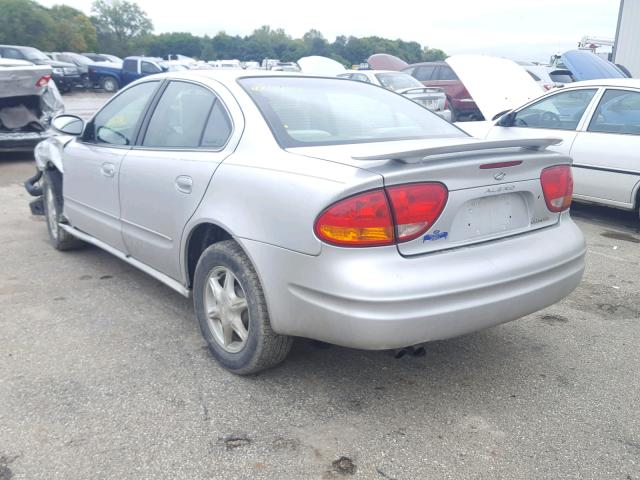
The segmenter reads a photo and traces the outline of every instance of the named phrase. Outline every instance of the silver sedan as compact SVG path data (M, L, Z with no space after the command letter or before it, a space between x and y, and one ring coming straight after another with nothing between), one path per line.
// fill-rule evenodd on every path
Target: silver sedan
M53 246L64 251L90 242L137 267L186 296L192 295L198 323L215 359L236 374L254 373L284 360L296 335L361 349L393 349L456 336L513 320L559 301L577 286L583 273L585 246L582 234L569 217L572 183L569 157L546 151L553 139L479 141L408 99L376 86L336 79L287 74L203 70L170 73L144 78L118 93L87 122L69 115L57 117L53 124L61 134L37 146L36 157L41 176L42 204Z

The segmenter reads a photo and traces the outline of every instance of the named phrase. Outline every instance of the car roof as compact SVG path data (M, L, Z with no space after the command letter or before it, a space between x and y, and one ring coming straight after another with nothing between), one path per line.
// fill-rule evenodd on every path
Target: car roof
M603 87L623 87L640 88L640 79L632 78L613 78L609 79L604 79L588 80L584 81L574 82L565 86L564 88L569 88L586 86Z
M449 65L444 61L433 61L431 62L422 62L411 64L408 66L411 67L423 66L438 65Z

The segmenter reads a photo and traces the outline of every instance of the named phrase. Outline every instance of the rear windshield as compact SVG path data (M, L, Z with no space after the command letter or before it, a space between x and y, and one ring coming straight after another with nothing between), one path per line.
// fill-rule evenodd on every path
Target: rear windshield
M256 104L270 127L279 144L284 148L303 146L332 145L403 140L468 136L463 132L420 105L402 96L379 87L360 82L349 82L339 79L282 76L242 78L238 81Z
M411 88L424 88L423 84L410 75L405 73L377 73L375 75L382 85L386 88L394 91Z

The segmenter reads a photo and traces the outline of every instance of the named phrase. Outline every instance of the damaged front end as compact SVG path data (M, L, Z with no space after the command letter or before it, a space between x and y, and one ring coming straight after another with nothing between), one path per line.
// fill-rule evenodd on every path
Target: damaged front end
M63 173L62 154L63 147L74 137L66 135L56 135L50 137L36 145L34 152L35 161L37 170L35 175L31 177L24 182L24 187L30 195L36 198L30 202L30 207L32 215L44 215L44 209L41 182L40 182L44 171L49 168L54 168Z
M37 66L26 62L10 61L4 58L0 62L0 151L30 151L37 143L50 137L50 124L53 117L64 112L64 104L55 83L51 79L51 68L47 66Z

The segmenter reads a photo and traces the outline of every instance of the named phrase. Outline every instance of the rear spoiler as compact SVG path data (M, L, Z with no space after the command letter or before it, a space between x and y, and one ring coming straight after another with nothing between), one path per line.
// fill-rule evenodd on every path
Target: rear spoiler
M372 160L396 160L407 164L419 163L432 156L497 149L516 148L541 151L550 146L560 144L563 140L555 138L538 138L536 139L520 139L498 140L481 141L450 145L424 148L420 149L367 156L357 156L351 157L355 160L367 161Z

